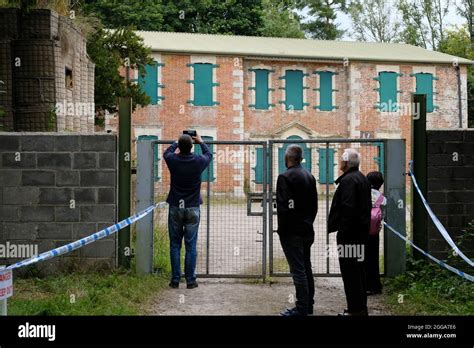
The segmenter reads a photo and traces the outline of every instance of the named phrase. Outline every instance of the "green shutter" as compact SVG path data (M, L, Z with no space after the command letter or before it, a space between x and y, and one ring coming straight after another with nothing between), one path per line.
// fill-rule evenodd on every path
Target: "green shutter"
M324 111L333 111L332 96L333 89L332 82L332 78L333 72L319 72L320 80L320 86L319 90L320 96L320 103L319 110Z
M213 171L214 171L213 161L212 159L208 166L204 171L201 176L201 181L205 182L210 181L214 181L215 179ZM197 155L202 155L202 150L200 145L196 144L194 144L194 153ZM209 136L202 136L203 142L212 141L214 137ZM207 144L211 153L214 153L213 149L214 145L212 144ZM211 178L209 181L209 177Z
M286 110L303 110L303 72L300 70L287 70L285 77L285 92L286 98L285 102Z
M155 144L154 147L154 157L153 155L154 161L153 165L154 171L154 181L156 182L160 180L159 173L159 161L160 161L158 144ZM152 135L140 135L142 136L138 136L137 140L139 141L144 140L158 140L158 136Z
M151 104L156 105L158 102L158 63L154 62L153 64L149 64L145 65L144 69L140 69L141 71L139 72L138 81L140 88L145 94L149 96L151 100Z
M378 164L379 170L382 173L384 173L384 143L375 143L375 145L377 148L377 150L378 156L374 157L374 161Z
M328 149L329 151L328 152L326 148L320 148L319 151L319 180L320 184L333 184L334 182L334 149ZM329 180L326 179L327 170L326 167L326 157L327 151L329 154L329 170L328 172L329 176Z
M260 148L256 148L256 165L253 169L255 172L255 178L254 182L257 184L263 184L263 165L264 157L263 148L259 147ZM270 163L269 162L269 158L267 158L267 183L270 183L269 168Z
M269 89L268 82L269 70L263 69L255 69L255 109L269 109Z
M415 73L416 81L416 94L426 94L427 106L427 112L433 112L434 110L433 99L433 75L429 73L417 73L416 75Z
M214 105L213 98L213 65L209 63L195 63L194 66L194 105L199 106L210 106Z
M390 112L397 111L397 97L398 93L397 88L397 81L398 73L394 72L380 72L378 80L379 80L379 103L378 108L383 111Z

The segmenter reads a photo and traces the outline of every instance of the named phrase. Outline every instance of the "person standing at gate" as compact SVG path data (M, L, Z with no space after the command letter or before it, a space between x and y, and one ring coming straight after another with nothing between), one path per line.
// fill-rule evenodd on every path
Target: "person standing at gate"
M181 276L181 270L180 257L183 238L185 243L185 277L188 290L198 287L195 273L197 253L197 241L200 218L200 205L202 201L200 193L202 172L207 168L212 159L212 154L198 133L192 137L187 134L180 135L179 140L166 149L163 155L171 175L170 190L167 199L169 206L168 224L170 245L170 256L172 272L172 277L169 286L173 288L178 288ZM202 148L202 155L197 155L191 152L193 145L193 141ZM180 153L175 153L178 148Z
M290 145L287 149L285 155L285 163L287 170L278 176L276 193L277 207L278 229L281 245L287 260L293 280L296 292L296 307L282 312L282 316L305 316L313 313L315 287L310 255L310 250L314 240L314 231L313 224L317 214L318 204L316 181L312 174L301 166L303 150L299 145Z
M340 164L340 168L343 174L334 182L338 185L332 201L328 219L328 233L337 232L336 240L339 253L339 264L348 308L341 315L368 315L364 267L365 251L370 228L371 214L371 188L366 176L359 171L360 155L355 149L345 149ZM362 255L359 254L356 250L360 250Z
M383 207L385 207L387 201L385 197L380 191L380 189L384 182L383 175L380 171L374 171L367 174L367 178L371 187L371 201L372 205L371 216L370 230L368 238L365 262L366 286L367 295L381 294L382 290L382 285L380 280L379 261L379 234L382 226L383 214Z

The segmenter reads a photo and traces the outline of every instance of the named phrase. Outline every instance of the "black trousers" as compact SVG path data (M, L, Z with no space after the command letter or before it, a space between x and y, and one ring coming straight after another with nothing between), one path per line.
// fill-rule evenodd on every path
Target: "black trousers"
M281 245L289 265L290 270L293 280L296 292L296 306L299 312L304 315L308 313L308 309L312 307L314 303L315 286L311 262L311 255L310 250L315 238L307 239L297 236L280 236Z
M348 257L344 254L343 257L339 257L339 264L345 292L347 305L347 311L351 313L356 312L367 311L367 299L365 281L365 264L363 260L359 260L356 256ZM348 244L352 245L361 243L341 241L338 234L336 238L338 246ZM366 247L365 242L364 245L364 254Z
M379 234L374 235L369 235L368 238L366 250L365 266L366 284L366 291L379 292L382 290L382 285L380 280L379 259Z

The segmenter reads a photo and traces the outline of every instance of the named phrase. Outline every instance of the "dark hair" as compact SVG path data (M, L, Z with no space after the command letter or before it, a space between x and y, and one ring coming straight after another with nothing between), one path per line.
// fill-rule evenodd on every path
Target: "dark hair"
M191 151L193 144L192 137L186 134L182 134L184 135L181 135L178 141L178 147L180 151L180 153L185 154L189 154Z
M367 178L372 188L379 190L380 188L384 183L383 175L381 172L377 171L374 171L367 174Z
M301 163L302 159L303 152L301 147L299 145L293 144L292 144L286 149L286 153L288 156L289 161L290 161L293 163L297 164Z

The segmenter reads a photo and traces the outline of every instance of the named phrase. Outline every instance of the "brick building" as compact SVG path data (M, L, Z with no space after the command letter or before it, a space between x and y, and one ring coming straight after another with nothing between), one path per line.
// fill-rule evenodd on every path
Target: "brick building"
M300 138L304 139L325 138L407 138L407 158L410 158L411 115L412 111L411 97L414 92L427 94L428 129L467 128L467 65L474 62L465 59L404 44L371 43L196 34L156 32L137 32L152 49L155 64L145 67L144 72L132 71L133 77L151 98L152 105L137 109L133 115L133 136L151 135L161 139L176 139L182 129L190 128L197 129L202 135L214 140L258 140ZM325 179L319 169L325 161L325 149L307 147L306 152L306 164L321 181ZM253 169L245 173L244 177L250 177L250 182L258 184L262 162L257 153ZM330 183L337 174L338 148L329 151ZM113 130L116 119L109 117L105 126ZM282 167L282 156L278 157L277 169ZM157 161L157 172L161 174L162 163ZM236 185L240 193L244 178Z
M42 9L25 12L11 8L1 8L0 13L0 82L0 115L0 129L19 131L71 131L94 132L94 65L86 53L86 39L69 18L60 16L54 11Z

